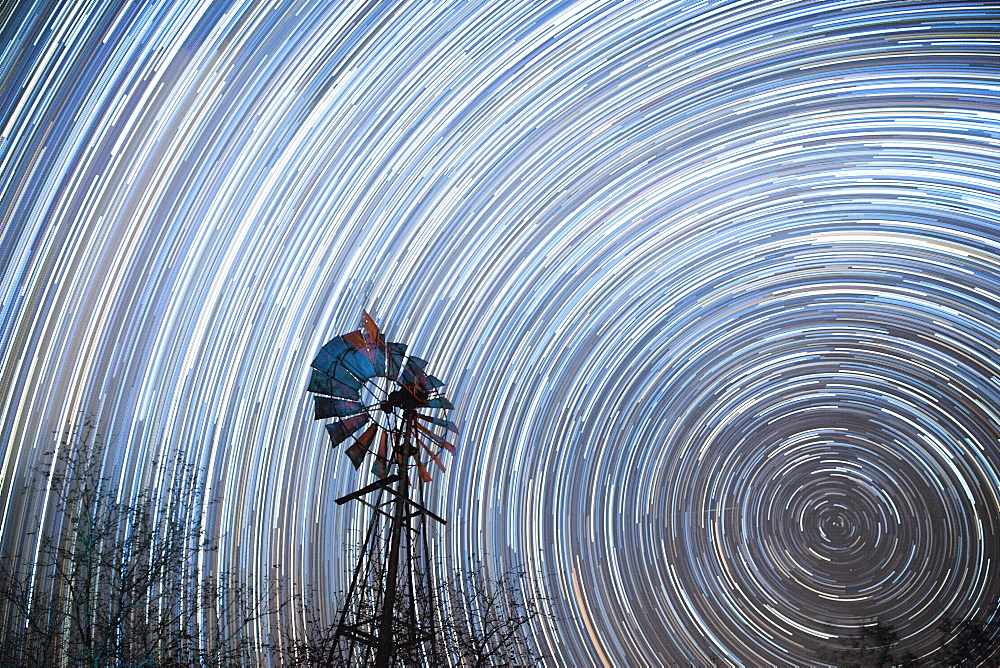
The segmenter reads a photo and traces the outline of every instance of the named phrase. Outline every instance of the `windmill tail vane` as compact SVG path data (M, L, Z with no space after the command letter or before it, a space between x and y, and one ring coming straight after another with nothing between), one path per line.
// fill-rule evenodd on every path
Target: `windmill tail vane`
M425 372L427 361L407 353L407 344L387 341L378 326L367 312L363 312L359 329L333 338L322 347L314 360L308 389L314 393L315 419L334 419L325 425L334 448L347 442L346 454L357 470L370 454L374 458L372 472L380 479L387 477L394 466L402 468L415 466L422 481L431 480L427 465L432 462L443 472L440 451L456 452L454 444L448 440L447 432L458 433L457 427L443 414L454 407L442 391L445 382Z

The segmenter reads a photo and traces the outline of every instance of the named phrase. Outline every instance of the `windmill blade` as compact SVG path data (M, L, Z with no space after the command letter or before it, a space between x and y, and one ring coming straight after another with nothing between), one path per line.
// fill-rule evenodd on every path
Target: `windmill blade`
M421 462L417 462L417 466L419 474L421 481L426 483L432 481L432 478L426 468Z
M369 361L368 364L354 362L354 356L358 355L364 359L364 354L358 351L359 346L355 345L360 341L360 347L364 347L364 340L359 332L353 332L346 335L335 337L322 347L311 365L315 369L342 384L355 389L360 389L366 379L374 374L374 368ZM348 361L345 365L345 357ZM357 335L352 338L351 334Z
M327 424L326 428L330 436L331 444L335 446L340 444L355 432L362 426L370 420L366 413Z
M406 365L403 367L399 376L399 382L405 386L412 388L417 392L422 391L426 393L428 391L427 376L422 367L413 361L419 359L411 357L407 361Z
M310 380L309 391L319 394L347 399L356 400L360 399L359 389L348 386L322 372L317 369L313 369Z
M385 346L381 346L367 347L364 351L372 363L372 367L375 371L374 375L385 376L387 367L387 360Z
M330 340L322 347L311 365L312 367L332 376L334 367L339 357L345 352L350 349L350 345L342 337L338 336Z
M428 387L432 390L437 389L444 386L446 384L436 377L431 375L427 375L427 381Z
M427 361L421 358L414 356L409 356L407 364L408 366L413 365L423 371L428 363Z
M376 369L371 358L364 348L349 351L340 358L340 362L350 373L363 381L376 375Z
M383 430L380 435L379 443L376 455L376 461L371 472L381 479L386 477L388 473L388 433Z
M356 440L362 446L366 452L369 450L375 436L379 429L379 424L373 424Z
M431 459L438 467L442 472L446 472L446 468L434 452L430 450L431 449L422 443L421 445Z
M452 421L442 418L424 415L419 413L415 413L416 416L421 419L442 427L457 434L460 432L457 427Z
M372 424L369 427L345 452L350 459L355 469L358 470L364 458L368 451L378 429L378 424Z
M356 442L344 451L345 453L351 461L354 468L358 470L363 460L366 453L364 449L360 446L358 442Z
M418 423L414 423L414 426L423 434L450 452L455 453L455 446L447 441L442 437L435 433L431 430Z
M333 366L328 375L332 376L336 380L343 385L359 390L364 383L364 379L357 376L353 373L343 364L338 359L338 363Z
M407 345L399 342L390 342L387 347L387 361L386 376L394 380L399 377L405 355L407 349Z
M404 367L401 377L400 382L411 391L414 396L419 397L421 401L425 401L430 392L426 382L426 375L419 370L414 374L409 373Z
M367 312L363 312L361 323L363 327L359 330L364 344L360 347L361 352L367 357L375 371L367 376L378 375L383 375L386 368L386 358L385 353L386 343L379 329Z
M435 397L428 400L425 405L428 407L432 408L453 409L454 407L452 403L444 396L438 396L440 397Z
M358 350L364 348L366 344L362 332L359 330L355 330L342 335L341 337L348 345L351 349Z
M324 373L330 371L336 363L336 358L324 348L320 349L316 357L311 364L311 367Z
M358 414L364 411L365 407L362 402L321 396L315 396L315 419L321 419L331 417L345 417Z

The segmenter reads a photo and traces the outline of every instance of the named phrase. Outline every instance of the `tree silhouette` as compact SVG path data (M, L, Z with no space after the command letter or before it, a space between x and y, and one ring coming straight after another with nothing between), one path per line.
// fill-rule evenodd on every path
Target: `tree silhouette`
M917 665L914 658L908 653L897 657L898 635L894 626L878 620L876 623L862 626L857 635L842 639L842 646L828 649L825 653L824 659L841 668L877 668L893 666L909 667Z
M495 578L488 577L480 559L473 557L466 569L455 569L448 581L441 584L439 598L447 598L449 613L441 627L441 636L447 652L453 662L478 668L486 666L532 666L540 664L543 657L537 647L525 632L533 620L541 617L554 618L545 598L531 594L526 588L527 583L526 572L522 570L508 571Z
M394 656L393 665L458 665L480 668L488 666L539 666L544 657L528 633L529 625L538 618L555 619L547 597L530 593L527 573L522 570L509 570L498 577L487 576L482 560L471 556L465 568L453 568L445 579L437 581L430 592L419 592L416 607L422 611L422 627L430 630L432 638L421 644L402 649ZM299 630L285 629L281 646L273 646L284 665L315 666L365 665L364 657L367 648L359 647L356 640L342 638L337 642L337 624L324 624L317 608L300 599L295 612L303 624ZM363 587L360 598L373 600L375 592Z
M253 665L268 657L283 665L359 665L349 643L343 643L333 652L337 625L325 623L317 608L302 601L291 609L298 615L298 632L286 631L279 645L258 645L249 639L246 627L283 607L268 607L232 574L215 575L199 563L210 562L214 547L195 518L210 504L197 472L181 456L153 467L152 479L164 481L163 487L147 486L131 499L121 499L113 479L103 473L108 448L90 420L68 429L55 451L47 453L23 487L20 502L33 509L35 531L25 536L7 536L0 552L0 666L104 666ZM555 619L547 598L534 594L527 573L517 569L496 577L489 576L481 560L473 558L419 594L418 607L432 638L397 652L393 665L535 666L544 658L527 632L538 618Z
M959 666L1000 666L1000 618L994 617L988 619L975 618L957 623L947 618L939 626L942 636L942 647L931 656L936 665Z
M898 667L907 668L920 665L957 667L968 666L1000 666L1000 620L996 616L987 618L975 618L957 622L946 618L937 628L941 633L939 647L919 660L910 653L898 651L898 635L894 625L882 621L861 627L857 635L841 639L841 645L824 651L822 659L840 668Z
M254 649L240 631L264 612L260 602L231 575L212 576L199 570L196 561L214 549L194 518L201 509L205 493L196 471L179 457L156 467L157 478L171 482L167 492L149 486L130 501L119 500L111 479L101 473L107 447L90 420L68 429L56 451L37 467L24 489L25 497L46 498L36 512L36 530L25 544L0 557L0 664L21 666L214 665L247 662Z

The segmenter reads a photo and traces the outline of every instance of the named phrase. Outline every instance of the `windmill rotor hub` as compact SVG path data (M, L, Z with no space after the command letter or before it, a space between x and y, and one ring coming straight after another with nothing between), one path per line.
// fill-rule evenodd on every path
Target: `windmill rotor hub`
M417 389L405 387L390 392L385 402L382 402L382 410L394 410L397 408L401 409L404 413L409 413L426 405L427 397L427 392L423 392Z

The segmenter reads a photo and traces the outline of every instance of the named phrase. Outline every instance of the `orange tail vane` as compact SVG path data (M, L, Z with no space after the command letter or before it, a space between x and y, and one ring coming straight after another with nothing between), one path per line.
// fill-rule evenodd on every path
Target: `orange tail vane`
M362 332L368 344L372 346L384 346L385 342L383 338L380 330L369 314L363 310L361 323L362 325Z

